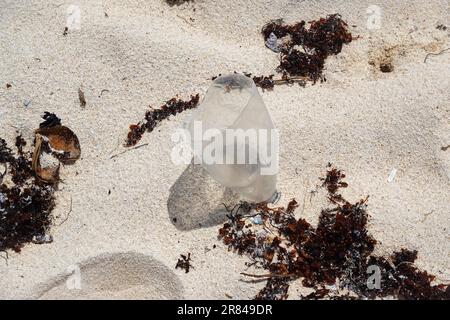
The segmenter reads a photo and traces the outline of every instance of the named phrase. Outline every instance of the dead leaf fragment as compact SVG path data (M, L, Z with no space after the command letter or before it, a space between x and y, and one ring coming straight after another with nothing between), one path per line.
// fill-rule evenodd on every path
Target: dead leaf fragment
M80 87L78 90L78 95L80 103L80 106L84 108L86 105L86 101L84 93Z

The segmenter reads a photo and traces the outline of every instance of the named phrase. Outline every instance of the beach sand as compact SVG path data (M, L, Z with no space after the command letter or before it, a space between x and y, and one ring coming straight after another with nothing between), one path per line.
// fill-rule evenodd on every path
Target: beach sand
M334 13L340 13L358 39L345 46L340 54L327 58L325 74L327 81L302 88L297 85L277 87L261 94L280 133L280 170L277 186L282 195L279 204L284 205L294 197L300 204L297 214L316 224L321 209L327 205L320 197L309 198L330 162L346 172L349 187L342 192L345 197L354 202L368 195L369 231L377 239L376 254L388 254L403 247L418 250L417 266L437 276L436 283L450 283L450 149L445 149L450 143L450 52L424 57L450 47L450 30L437 30L439 24L450 26L449 1L348 1L234 0L220 1L198 0L171 7L161 0L87 1L3 1L0 6L0 134L11 146L18 131L30 142L44 111L54 112L77 134L81 144L82 156L75 164L61 168L61 182L56 193L55 224L50 231L54 241L49 244L27 244L20 253L9 252L7 263L0 258L0 298L91 298L250 299L264 286L264 282L250 283L239 272L258 272L246 266L247 258L229 251L217 238L219 226L226 220L222 204L236 201L197 167L172 164L170 154L174 145L170 136L193 112L188 110L162 123L151 133L146 133L140 142L148 145L110 158L120 152L130 124L140 122L149 106L157 107L176 95L184 99L197 92L204 96L213 76L234 71L268 75L278 66L278 56L265 47L260 29L269 19L284 18L285 22L309 21ZM193 269L188 273L174 267L180 255L191 252ZM379 29L368 26L371 4L382 10ZM70 12L80 11L80 27L72 25L65 36L68 7ZM309 291L301 286L299 280L289 290L289 298L294 299ZM394 70L384 74L378 67L381 62L392 63ZM81 108L77 91L81 87L88 103ZM391 183L387 178L394 168L398 171ZM81 278L81 289L77 289L77 274Z

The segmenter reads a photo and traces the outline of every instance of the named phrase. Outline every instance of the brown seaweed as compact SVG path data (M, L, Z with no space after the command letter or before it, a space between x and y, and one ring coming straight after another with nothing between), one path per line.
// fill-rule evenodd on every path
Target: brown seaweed
M162 121L168 118L172 115L175 115L189 109L193 109L198 105L200 97L198 93L194 95L192 95L190 99L186 101L176 98L170 99L157 109L152 109L146 112L144 120L137 124L130 125L128 134L124 146L129 147L136 145L138 141L142 138L142 135L146 132L152 132L157 125Z
M243 73L248 77L252 78L256 85L264 90L272 90L275 85L289 85L297 83L304 88L308 80L314 83L318 81L327 81L323 73L326 59L331 55L335 55L340 53L344 44L348 44L354 39L348 29L347 23L343 20L339 14L332 14L314 21L309 22L309 28L306 27L306 22L302 21L289 25L284 24L282 19L274 20L264 25L261 31L266 45L269 38L274 36L278 39L284 39L281 44L276 45L279 55L280 63L277 69L281 76L277 77L273 74L266 76L262 75L258 76L253 76L249 73ZM218 77L212 77L213 80Z
M55 205L54 198L54 191L53 187L39 183L31 167L31 153L27 153L23 152L24 140L18 135L16 144L18 151L18 155L14 155L12 151L7 145L4 139L0 139L0 163L7 165L8 170L5 174L10 175L11 180L11 184L3 183L0 186L0 252L9 249L19 252L25 243L32 241L34 237L38 237L43 235L47 232L52 220L51 212Z
M291 25L284 25L281 20L272 21L264 26L261 31L266 42L272 33L278 38L286 37L290 40L284 41L280 49L280 64L277 70L284 75L307 77L315 83L318 80L324 81L323 71L325 62L328 56L340 53L344 44L350 43L353 39L346 22L342 20L340 14L332 14L309 23L309 28L306 28L306 21L301 21Z
M413 266L418 252L404 249L385 258L372 255L376 242L367 229L368 216L367 209L367 198L353 203L348 202L338 193L339 189L347 187L347 183L341 180L346 176L343 172L329 165L326 176L322 178L323 186L327 188L331 207L321 210L318 226L314 227L303 218L296 218L294 214L298 205L294 198L286 207L271 207L266 203L257 204L242 202L231 208L227 208L228 220L219 231L219 237L230 250L247 256L252 260L248 265L267 272L259 275L242 274L267 280L266 286L256 295L255 299L286 299L290 282L296 279L302 279L303 286L313 288L315 292L300 298L307 299L358 299L393 296L399 299L450 299L449 285L433 285L434 276ZM381 288L368 288L368 271L370 266L377 266L381 273ZM263 222L263 228L254 227L250 220L259 215ZM341 295L337 291L344 289L353 293ZM339 284L335 290L330 290L325 286L335 286Z
M53 155L57 151L64 151L59 153L61 161L72 160L76 159L72 153L71 148L67 149L64 147L78 145L79 152L79 144L78 140L71 130L62 126L60 120L56 115L46 112L43 117L44 121L36 131L36 136L34 150L28 152L24 149L27 143L20 135L16 137L15 145L17 149L16 155L8 146L5 140L0 138L0 162L5 168L0 180L0 251L11 249L18 253L27 242L42 243L52 242L52 237L47 234L53 220L52 211L55 205L54 193L58 176L52 168L41 168L39 159L43 151Z

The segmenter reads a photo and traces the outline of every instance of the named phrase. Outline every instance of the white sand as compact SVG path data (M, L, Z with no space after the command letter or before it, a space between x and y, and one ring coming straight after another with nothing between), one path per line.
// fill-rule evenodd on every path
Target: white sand
M329 161L346 171L350 186L343 195L354 201L369 194L370 231L380 242L375 252L386 254L403 247L419 250L417 265L436 275L438 282L450 283L450 188L450 152L440 148L450 144L450 52L424 60L426 54L450 47L449 32L435 29L438 24L450 26L449 1L376 1L382 12L381 30L368 30L366 10L374 1L299 1L279 0L253 1L231 0L223 1L197 0L193 3L170 7L161 0L89 1L2 1L0 6L0 135L12 145L16 128L30 141L43 111L55 112L79 136L83 157L74 165L61 168L62 185L57 193L56 224L64 219L72 201L73 209L67 221L50 229L55 241L45 245L27 244L19 255L10 251L8 265L0 258L0 298L211 298L252 298L263 285L246 283L239 273L245 270L246 259L228 251L216 238L224 214L216 210L228 197L220 186L184 165L175 166L170 162L171 135L189 115L190 110L163 123L152 134L145 134L141 142L150 145L110 159L111 154L119 152L129 124L142 119L148 105L157 106L178 93L183 98L194 92L205 93L212 76L235 70L269 75L277 65L277 56L265 47L259 30L269 19L283 17L286 22L315 19L330 13L341 13L359 39L344 47L342 54L328 59L325 72L328 82L305 87L279 87L262 95L281 134L281 169L278 186L282 194L281 205L294 197L301 203L298 213L315 223L323 203L318 194L310 203L305 194L314 188ZM81 8L81 27L63 36L67 7L73 4ZM179 254L191 251L194 269L187 274L174 268ZM395 68L392 73L382 73L368 63L391 60ZM68 290L67 273L81 274L81 290ZM80 108L77 93L82 84L88 106ZM294 284L290 291L290 298L297 298L302 287ZM386 182L394 167L398 171L392 182ZM32 101L26 108L23 100Z

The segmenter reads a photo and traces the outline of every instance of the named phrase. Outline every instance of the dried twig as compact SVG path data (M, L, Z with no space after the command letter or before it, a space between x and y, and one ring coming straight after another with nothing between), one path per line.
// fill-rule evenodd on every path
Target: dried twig
M434 211L433 209L431 212L427 213L425 213L423 219L422 218L421 222L425 222L425 221L429 215L431 215Z
M6 265L8 265L8 261L9 257L8 252L5 250L1 250L0 252L4 252L6 256L7 257L0 255L0 257L4 259L6 263Z
M121 152L111 156L110 159L112 159L116 157L129 151L143 147L148 145L148 143L146 143L133 147L129 148Z
M70 209L65 218L62 222L56 225L56 226L60 226L67 221L69 217L71 212L72 212L72 198L70 195Z
M264 279L271 278L285 278L297 276L294 274L261 274L261 275L245 273L246 272L242 272L239 274L246 276L256 278L266 278Z
M441 51L437 53L429 53L425 56L424 61L425 64L429 56L434 55L432 56L437 56L442 54L449 50L450 50L450 48L445 48L447 49L444 49Z
M296 76L294 77L287 77L273 80L274 85L290 84L296 82L303 82L311 79L307 78L309 77L300 76Z

